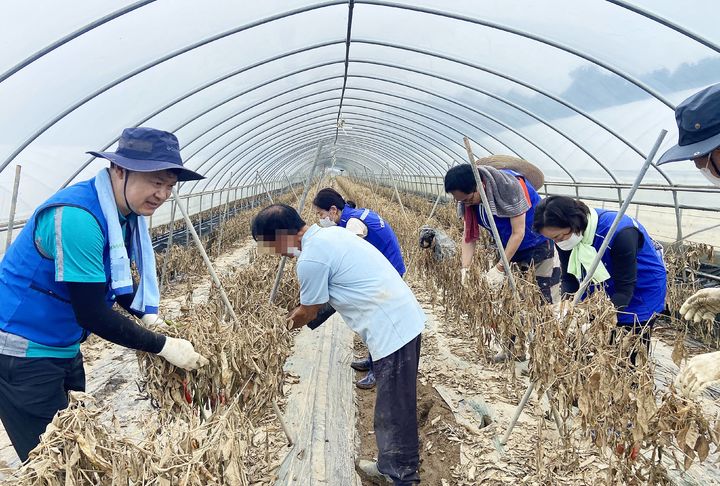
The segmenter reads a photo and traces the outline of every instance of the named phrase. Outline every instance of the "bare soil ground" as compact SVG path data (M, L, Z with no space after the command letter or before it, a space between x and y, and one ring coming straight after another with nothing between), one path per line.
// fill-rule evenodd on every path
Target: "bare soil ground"
M459 464L460 456L459 442L453 439L452 433L458 426L451 410L437 391L425 380L425 384L418 382L418 400L417 404L418 426L420 441L420 475L424 484L435 485L453 484L452 477L452 469ZM358 457L377 459L377 450L373 427L373 419L376 390L357 390L356 396L357 410ZM356 337L355 350L358 357L364 356L366 352L365 345ZM356 379L363 378L365 372L355 372ZM363 486L370 486L370 483L363 482Z

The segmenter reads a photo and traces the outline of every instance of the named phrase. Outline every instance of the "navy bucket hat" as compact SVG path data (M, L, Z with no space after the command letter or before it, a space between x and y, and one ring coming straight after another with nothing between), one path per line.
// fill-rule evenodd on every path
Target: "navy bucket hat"
M125 128L118 142L118 149L114 152L99 152L89 151L88 154L108 160L121 167L131 171L144 172L151 172L163 170L171 170L176 171L179 181L202 180L205 177L184 167L177 138L171 133L147 127Z
M708 87L686 99L676 108L675 115L678 127L679 137L679 143L671 148L662 155L657 164L658 165L681 160L690 160L707 155L720 146L720 83Z

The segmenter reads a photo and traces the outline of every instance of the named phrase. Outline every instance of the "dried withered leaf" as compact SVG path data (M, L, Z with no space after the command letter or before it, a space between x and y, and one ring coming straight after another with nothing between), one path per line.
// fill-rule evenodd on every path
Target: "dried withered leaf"
M673 362L678 366L680 366L681 362L685 355L685 333L677 333L671 357Z
M705 460L709 453L709 443L707 439L701 434L696 440L694 450L697 454L701 462Z

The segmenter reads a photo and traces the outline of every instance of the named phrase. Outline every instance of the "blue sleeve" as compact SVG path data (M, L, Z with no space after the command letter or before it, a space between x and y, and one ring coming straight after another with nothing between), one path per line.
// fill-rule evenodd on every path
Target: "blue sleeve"
M45 209L39 216L35 232L35 242L39 249L46 257L54 259L55 263L55 280L59 282L72 282L95 283L106 282L106 278L103 259L104 237L101 229L95 217L84 209L68 206L62 206Z
M330 267L324 263L308 260L304 260L297 263L296 270L300 284L300 303L303 305L310 305L323 304L329 302L329 293L328 289L329 283Z

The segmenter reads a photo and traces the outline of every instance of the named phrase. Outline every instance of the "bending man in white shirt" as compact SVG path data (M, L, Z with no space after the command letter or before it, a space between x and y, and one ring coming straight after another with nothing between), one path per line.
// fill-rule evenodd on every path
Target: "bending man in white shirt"
M359 460L358 471L370 480L401 485L417 484L420 480L418 469L419 458L416 409L416 387L421 337L426 317L410 289L387 259L372 245L340 227L321 228L317 225L308 226L291 206L276 204L263 209L252 222L252 237L265 249L279 255L298 258L296 270L300 285L300 304L289 316L293 328L300 328L312 320L324 303L328 303L339 312L348 326L362 338L373 356L377 385L374 426L378 450L378 462Z

